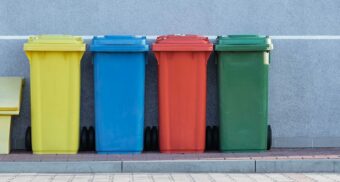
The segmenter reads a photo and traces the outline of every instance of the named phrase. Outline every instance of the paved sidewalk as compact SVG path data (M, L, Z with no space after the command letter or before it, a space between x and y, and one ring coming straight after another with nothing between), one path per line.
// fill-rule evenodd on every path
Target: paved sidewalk
M251 173L242 173L244 174L236 173L159 173L155 174L149 173L105 173L107 174L99 173L85 173L63 174L47 174L25 173L14 174L6 173L4 174L0 174L0 182L62 182L66 181L71 182L125 182L123 181L130 182L217 182L240 181L245 182L249 181L270 182L274 181L278 182L299 181L307 182L320 181L340 181L340 174L332 173L263 173L259 174Z

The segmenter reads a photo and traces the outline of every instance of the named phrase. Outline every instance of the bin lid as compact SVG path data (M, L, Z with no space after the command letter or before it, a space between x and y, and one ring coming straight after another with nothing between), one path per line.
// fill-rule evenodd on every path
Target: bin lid
M86 50L86 46L81 37L74 36L68 35L39 35L37 36L33 36L29 37L28 41L24 45L24 50L27 51L84 51Z
M0 115L18 115L20 110L21 94L22 92L23 78L19 77L0 77L0 86L1 84L0 91Z
M149 50L149 46L146 41L146 37L145 36L141 36L121 35L108 35L104 36L95 36L92 41L92 43L90 46L90 51L99 52L142 52L147 51Z
M272 50L273 46L271 40L268 36L252 35L229 35L227 36L218 36L217 40L217 44L215 46L215 50L218 51L265 51Z
M156 40L152 47L153 52L154 51L212 51L213 49L213 44L209 41L208 37L201 36L197 35L165 35L163 36L158 36Z

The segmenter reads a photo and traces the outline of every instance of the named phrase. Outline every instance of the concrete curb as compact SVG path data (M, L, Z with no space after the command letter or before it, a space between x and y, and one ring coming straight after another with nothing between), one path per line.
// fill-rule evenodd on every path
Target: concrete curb
M310 159L308 160L260 160L256 161L256 172L261 173L271 173L275 172L284 173L288 173L293 172L291 173L313 172L340 172L340 160L321 159L321 160L314 159Z
M72 162L68 161L62 162L0 162L0 173L109 173L113 172L118 173L144 172L151 173L192 172L213 172L254 173L278 173L287 172L291 173L310 172L340 172L340 159L307 159L301 160L298 160L177 160L133 161L82 161Z
M122 168L123 172L162 172L166 173L171 172L244 172L251 173L255 172L255 160L178 160L168 161L128 161L121 163L123 164Z
M117 172L121 172L122 161L81 161L79 162L0 162L0 173L104 173Z

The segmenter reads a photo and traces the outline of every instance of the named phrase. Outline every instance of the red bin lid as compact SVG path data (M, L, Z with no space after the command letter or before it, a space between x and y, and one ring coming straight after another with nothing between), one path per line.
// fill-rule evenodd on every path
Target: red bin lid
M157 37L155 42L152 46L152 50L155 51L213 51L213 44L209 41L208 37L201 36L197 35L166 35Z

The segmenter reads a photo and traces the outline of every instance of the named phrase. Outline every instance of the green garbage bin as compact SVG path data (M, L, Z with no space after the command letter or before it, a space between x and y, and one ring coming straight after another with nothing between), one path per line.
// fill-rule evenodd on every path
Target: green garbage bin
M269 149L271 143L271 132L267 122L268 118L268 69L270 58L269 52L273 49L270 37L254 35L230 35L228 36L219 36L215 48L218 54L218 73L219 95L220 137L220 147L221 151L263 150Z

